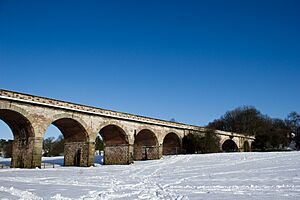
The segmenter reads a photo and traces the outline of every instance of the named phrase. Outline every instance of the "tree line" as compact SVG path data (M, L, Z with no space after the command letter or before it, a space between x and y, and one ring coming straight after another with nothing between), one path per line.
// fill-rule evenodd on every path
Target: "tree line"
M207 125L207 128L239 133L239 134L250 135L255 136L255 140L252 146L252 150L263 151L278 150L282 150L287 149L288 146L293 149L300 149L300 115L296 112L290 112L285 119L272 118L266 115L264 115L258 110L254 107L250 106L243 106L227 112L220 118L215 120Z
M209 129L204 133L199 133L189 134L183 137L182 142L182 147L185 152L183 152L189 154L200 153L216 153L220 151L220 139L217 135L213 129Z
M262 114L259 110L251 106L243 106L227 112L224 115L210 123L206 127L208 132L200 134L201 133L190 134L184 137L182 141L183 148L186 153L213 153L221 151L220 146L220 140L213 130L221 130L251 136L255 136L255 140L252 144L252 151L296 150L300 150L300 115L296 112L290 112L285 119L272 118L267 115Z
M47 157L60 156L64 155L64 139L63 135L61 135L56 139L53 137L49 137L43 140L43 156ZM96 137L95 146L95 150L99 150L99 151L103 150L103 140L98 136Z
M0 142L0 157L9 158L12 156L12 146L13 140L7 140L1 139Z

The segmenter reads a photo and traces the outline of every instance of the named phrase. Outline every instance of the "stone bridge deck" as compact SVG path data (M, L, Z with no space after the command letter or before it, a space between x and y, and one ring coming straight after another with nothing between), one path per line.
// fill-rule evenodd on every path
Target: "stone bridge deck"
M72 111L85 113L88 114L97 115L123 120L136 121L151 124L164 126L185 129L190 130L200 131L204 129L202 127L185 124L176 122L172 122L158 119L131 114L120 112L93 107L69 102L63 101L42 97L26 94L4 90L0 90L0 98L9 100L22 102L31 104L36 105L46 106L55 108L64 109Z

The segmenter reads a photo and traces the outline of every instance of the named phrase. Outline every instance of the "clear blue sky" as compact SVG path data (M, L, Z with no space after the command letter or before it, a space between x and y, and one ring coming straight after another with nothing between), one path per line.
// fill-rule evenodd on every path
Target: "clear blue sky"
M300 61L300 1L284 0L235 1L229 0L185 1L122 1L60 1L56 0L30 1L0 0L0 88L79 103L109 109L168 120L174 118L180 122L203 126L224 114L227 111L243 105L251 105L272 117L283 118L291 111L300 112L300 93L299 89ZM1 124L0 131L5 129Z

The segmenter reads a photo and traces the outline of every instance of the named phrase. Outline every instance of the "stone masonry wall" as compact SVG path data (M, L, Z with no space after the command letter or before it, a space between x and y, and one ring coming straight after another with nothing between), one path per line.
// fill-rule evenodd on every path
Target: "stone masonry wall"
M149 160L158 159L160 158L159 153L159 146L135 146L134 149L134 159L137 160Z
M132 158L130 157L133 157L132 152L129 152L129 145L120 145L116 146L105 146L104 149L104 164L110 165L113 164L128 164L132 163Z

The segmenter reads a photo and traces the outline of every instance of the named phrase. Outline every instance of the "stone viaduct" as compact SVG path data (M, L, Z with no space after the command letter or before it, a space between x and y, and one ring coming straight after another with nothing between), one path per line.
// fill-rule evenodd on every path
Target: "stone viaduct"
M154 159L158 159L165 155L176 154L181 152L182 139L185 135L197 133L204 134L206 129L201 127L167 121L118 112L87 106L41 97L4 90L0 90L0 119L4 121L10 128L14 137L12 153L11 167L26 168L41 167L42 145L44 134L51 123L59 129L65 138L64 151L64 166L90 166L94 164L95 141L99 132L104 141L104 164L131 164L133 160ZM216 131L221 140L221 144L220 148L236 148L240 151L250 151L254 137L241 135L222 131Z

